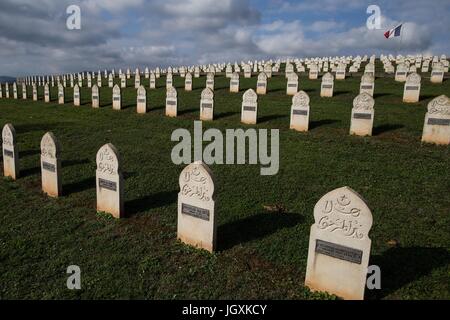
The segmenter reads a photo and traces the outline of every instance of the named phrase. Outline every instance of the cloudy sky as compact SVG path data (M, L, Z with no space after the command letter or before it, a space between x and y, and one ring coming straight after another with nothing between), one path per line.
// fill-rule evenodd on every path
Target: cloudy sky
M450 0L315 0L309 1L257 0L0 0L0 75L19 76L35 74L50 74L114 68L126 68L200 64L283 57L300 57L392 53L413 53L450 54ZM81 10L81 30L68 30L66 26L67 15L66 10L69 5L78 5ZM380 30L369 30L365 24L370 15L366 12L369 5L379 5L382 16ZM400 22L404 23L403 39L385 40L383 32Z

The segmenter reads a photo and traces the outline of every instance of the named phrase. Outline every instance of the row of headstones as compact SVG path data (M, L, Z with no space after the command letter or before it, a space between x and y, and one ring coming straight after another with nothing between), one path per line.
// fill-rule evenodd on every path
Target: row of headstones
M434 99L429 103L422 134L422 141L425 142L445 145L450 143L450 114L449 99L444 95ZM372 136L375 101L373 97L373 83L363 79L361 86L361 93L354 99L351 116L350 135ZM308 131L310 115L309 96L303 90L295 93L292 101L290 123L290 128L299 131ZM241 122L245 124L256 124L258 117L258 96L253 89L248 89L243 95L241 107ZM201 93L200 106L200 120L210 121L214 120L214 91L206 87ZM411 102L418 102L420 90L420 76L416 74L409 75L410 80L405 83L404 101ZM177 90L171 86L166 90L166 116L177 117L178 111ZM142 86L137 89L137 113L147 113L146 89ZM321 96L328 97L333 95L333 77L330 73L331 81L322 80ZM122 108L120 88L116 85L113 90L113 109L118 111ZM92 89L92 108L100 108L100 97L99 90L95 85ZM80 89L76 86L74 90L74 106L80 106ZM61 85L58 99L60 104L65 104L64 89ZM45 90L45 101L50 102L49 90ZM33 89L33 99L37 101L37 93ZM365 77L374 80L370 74Z
M311 227L307 272L305 282L312 290L326 291L348 299L363 299L371 242L368 234L372 224L372 215L364 200L350 188L345 187L332 191L321 198L314 208L315 223ZM216 249L217 229L217 221L215 209L214 178L211 171L207 165L199 161L189 165L181 172L179 180L180 191L178 195L177 238L186 244L212 252ZM117 149L109 142L99 149L96 156L96 204L97 211L109 213L116 218L125 217L124 204L124 182ZM60 146L55 136L49 131L41 139L41 167L42 189L48 196L57 197L62 196ZM3 129L3 148L4 174L14 179L19 177L19 169L14 127L8 123Z
M414 103L419 101L421 85L421 76L416 73L410 73L405 79L403 101L406 102ZM325 73L322 77L321 90L320 97L333 97L334 79L332 73ZM361 78L360 93L366 92L373 96L374 92L374 72L366 72ZM287 95L293 95L298 92L298 82L299 76L295 73L289 73L287 77L287 84L286 91ZM256 90L258 94L263 95L267 93L267 88L268 78L265 73L261 73L258 77L257 86ZM230 92L235 93L239 92L239 74L233 72L230 82ZM214 91L214 74L208 74L206 81L206 87ZM186 76L185 81L185 91L192 91L192 77ZM116 101L120 101L117 95L121 96L118 85L113 85L112 80L109 87L113 87L113 91ZM79 105L79 94L80 86L74 85L74 95L75 105ZM50 93L48 84L44 84L44 94L46 103L50 100ZM61 84L58 86L60 99L64 104L64 98L60 95L64 95L64 88ZM169 89L173 84L173 78L168 76L166 82L166 88ZM32 84L33 100L37 100L37 89L35 84ZM13 95L16 100L18 97L16 83L13 83ZM143 90L140 81L136 81L135 86L142 94ZM94 97L98 96L97 92L99 87L95 85L92 88ZM26 87L23 83L22 88L22 95L25 100L26 97ZM10 96L8 83L5 87L6 99ZM150 80L150 89L156 89L155 81ZM0 85L0 98L3 97L2 85ZM403 78L396 77L396 81L403 81Z

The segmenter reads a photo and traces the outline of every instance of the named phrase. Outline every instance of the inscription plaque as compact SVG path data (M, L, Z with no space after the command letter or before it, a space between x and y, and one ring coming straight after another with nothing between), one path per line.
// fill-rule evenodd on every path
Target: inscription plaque
M322 88L326 89L330 89L333 88L333 85L322 85Z
M167 100L166 103L168 105L175 105L178 103L174 100Z
M186 214L206 221L209 221L210 217L210 213L209 210L190 205L182 203L182 214Z
M362 256L363 252L360 250L348 247L333 243L317 239L316 242L315 252L329 256L335 258L342 260L348 261L352 263L361 264L362 260Z
M138 101L138 103L145 103L146 101L146 99L144 98L139 98Z
M354 119L363 119L370 120L372 117L372 115L368 113L354 113L353 116Z
M288 84L288 87L297 87L297 84Z
M361 89L371 90L373 87L372 85L363 85L362 84Z
M257 109L255 107L249 106L244 106L243 109L245 111L254 111Z
M52 172L56 172L56 168L55 165L47 162L44 162L43 160L42 164L42 168L45 170Z
M302 115L306 116L308 115L308 111L306 110L295 110L294 108L293 113L295 115Z
M5 149L4 150L4 155L12 158L14 157L14 155L13 151Z
M267 85L264 83L259 83L258 82L257 87L264 87Z
M417 86L406 86L406 88L404 88L408 91L409 90L419 90L419 87Z
M99 179L99 186L100 188L104 188L112 191L116 191L117 190L117 186L116 182L111 181L100 178Z
M202 108L212 108L212 104L210 103L203 103L202 106Z
M450 119L445 119L433 118L429 118L427 123L429 124L427 125L435 125L450 126Z

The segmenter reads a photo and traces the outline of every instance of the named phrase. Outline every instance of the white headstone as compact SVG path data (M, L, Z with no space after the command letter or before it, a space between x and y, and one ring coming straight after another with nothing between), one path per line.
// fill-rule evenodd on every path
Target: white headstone
M73 96L74 106L80 106L80 89L77 83L74 87L73 92Z
M267 92L267 75L263 72L262 72L258 75L257 84L257 91L256 91L258 95L265 95Z
M296 93L292 99L291 114L290 124L290 128L299 131L308 131L309 126L310 108L310 99L307 93L303 91L299 91L301 92Z
M120 87L116 84L113 88L112 97L113 110L121 110L122 106L121 99L121 91Z
M191 73L187 73L186 75L185 73L185 91L192 91L192 84L193 86L192 80L193 82L192 78L192 74Z
M143 114L147 112L147 107L146 90L144 86L142 84L137 90L137 113Z
M373 73L363 73L365 74L361 77L360 90L360 94L365 93L369 94L371 96L375 95L374 94L374 76L371 74Z
M38 94L37 87L36 83L33 83L32 88L33 101L37 101L38 99ZM9 93L8 96L9 98Z
M65 102L65 94L64 85L63 87L60 83L58 86L58 104L64 104ZM34 92L34 89L33 90ZM34 93L33 94L34 96Z
M124 195L123 178L119 165L120 161L117 150L112 144L108 143L101 147L97 153L96 160L97 165L96 176L97 204L97 211L110 213L116 218L121 218L124 214L123 193Z
M60 150L60 146L56 138L52 132L47 132L41 140L41 166L42 184L42 188L43 192L53 197L57 197L62 194L61 173L60 174L61 166L59 156Z
M249 89L244 93L243 98L242 105L241 118L241 122L247 124L256 124L257 122L257 115L258 109L257 100L258 96L257 95L253 89Z
M428 105L428 112L426 113L422 137L422 142L432 143L440 145L446 145L450 144L450 100L446 95L441 95L431 101Z
M27 99L27 86L24 82L22 85L22 98L23 100Z
M286 91L287 95L291 95L291 96L295 95L298 91L298 75L294 72L290 72L287 79L287 87Z
M348 300L363 300L364 296L371 246L371 240L368 235L372 225L372 214L364 199L357 193L348 187L343 187L329 192L318 201L314 208L314 217L315 223L311 226L305 285L314 291L325 291Z
M216 225L215 210L214 187L214 179L209 167L200 161L188 165L181 173L179 178L180 192L178 195L178 211L177 238L187 244L213 252L216 246Z
M231 74L230 79L230 92L233 93L238 93L239 91L240 81L239 77L239 73L235 72Z
M431 76L431 83L437 83L435 84L441 83L443 82L444 72L444 67L442 63L438 62L433 65Z
M99 108L100 106L99 100L100 101L99 89L97 85L93 85L91 91L92 89L91 99L92 97L92 107L95 108Z
M403 97L403 102L410 103L415 103L419 102L421 87L421 77L419 74L415 73L411 73L407 78L405 83Z
M19 158L18 149L16 143L16 132L12 124L7 123L3 128L2 133L3 164L4 166L4 177L10 177L15 181L19 176Z
M167 89L173 86L173 78L172 73L168 73L166 76L166 89Z
M171 86L166 90L166 110L165 112L166 116L173 117L177 117L177 92L175 88Z
M395 81L400 82L404 82L406 81L407 73L408 70L405 64L402 63L397 66L397 67L395 75Z
M334 85L334 77L331 73L327 72L322 76L321 87L321 91L320 96L323 97L333 97Z
M206 83L206 88L208 88L212 90L214 90L214 73L210 72L208 74L207 72Z
M374 108L375 102L372 96L366 93L362 93L355 98L353 102L353 105L351 117L350 135L367 136L371 136L373 127L374 115Z
M208 87L203 90L201 94L200 107L200 120L213 120L214 114L214 92Z

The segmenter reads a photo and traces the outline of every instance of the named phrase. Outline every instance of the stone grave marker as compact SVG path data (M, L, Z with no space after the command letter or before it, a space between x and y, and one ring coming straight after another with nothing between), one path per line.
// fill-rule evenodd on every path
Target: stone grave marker
M446 95L441 95L430 102L427 107L428 111L426 114L425 119L422 137L422 142L431 143L441 145L450 145L450 100Z
M41 150L41 164L42 186L42 191L52 197L57 197L61 196L62 192L61 175L61 162L59 158L60 150L60 146L58 141L52 132L47 132L43 137L40 144Z
M91 94L92 102L92 107L95 108L99 108L100 106L100 102L99 87L97 85L93 85L91 90L92 90Z
M116 84L117 85L114 85L112 94L113 110L120 110L122 109L121 96L121 91L120 87Z
M142 84L137 90L137 113L144 114L147 112L147 107L146 90L144 86Z
M408 70L406 65L402 63L397 66L397 67L395 75L395 81L400 82L404 82L406 81L407 73Z
M200 120L204 120L208 121L213 120L214 116L214 92L210 88L206 88L202 91L201 95L200 106Z
M74 106L80 106L80 89L78 85L79 84L75 84L73 91L73 96Z
M309 126L310 108L310 99L307 93L303 91L298 91L300 92L296 93L292 99L291 113L290 124L290 128L299 131L308 131Z
M32 91L33 101L37 101L38 99L38 94L37 87L36 83L33 83L32 87Z
M65 102L65 90L63 85L59 84L58 87L58 104L64 104Z
M177 117L177 92L175 88L171 86L166 90L166 110L165 112L166 116L173 117Z
M371 74L373 73L363 73L365 74L361 77L360 90L360 94L365 93L369 94L371 96L375 95L374 94L374 76Z
M4 166L4 177L10 177L15 181L19 176L19 156L18 149L16 143L16 132L12 124L7 123L3 128L2 133L3 164Z
M214 73L210 72L207 73L206 82L206 88L208 88L212 90L214 90Z
M351 117L350 135L367 136L371 136L373 127L374 115L374 108L375 102L372 96L366 93L362 93L355 98L353 102L353 105Z
M177 238L187 244L212 252L216 249L216 228L214 186L214 178L211 171L207 165L200 161L197 161L187 166L181 173L179 179L180 191L178 195L178 209Z
M193 86L192 79L192 75L189 71L186 75L185 73L185 91L192 91L192 84Z
M291 96L295 95L298 91L298 75L294 72L290 72L287 79L287 87L286 91L287 95L291 95Z
M257 84L257 91L256 91L258 95L265 95L267 92L267 75L263 72L262 72L258 75Z
M444 67L442 63L438 62L438 63L433 64L433 66L431 74L431 83L439 84L443 82L444 72Z
M257 100L258 96L257 95L253 89L249 89L244 93L243 98L242 105L241 118L241 122L247 124L256 124L257 122L257 113L258 109Z
M321 87L321 91L320 96L323 97L333 97L334 85L334 77L329 71L322 76Z
M314 217L315 223L311 226L305 283L311 290L327 292L349 300L363 300L371 248L371 240L368 235L372 225L372 214L364 199L357 193L349 187L342 187L329 192L318 201L314 208Z
M155 73L151 73L150 75L149 86L150 89L155 89L156 87L156 77Z
M421 77L419 74L415 73L411 73L407 78L405 83L403 97L403 102L410 103L415 103L419 102L421 87Z
M96 176L97 204L97 211L110 213L116 218L120 218L124 216L124 206L123 199L124 195L123 178L119 165L120 159L116 148L112 144L108 143L101 147L97 153L96 160L97 165Z
M239 77L239 73L235 72L231 74L230 79L230 92L233 93L238 93L239 91L240 80Z

